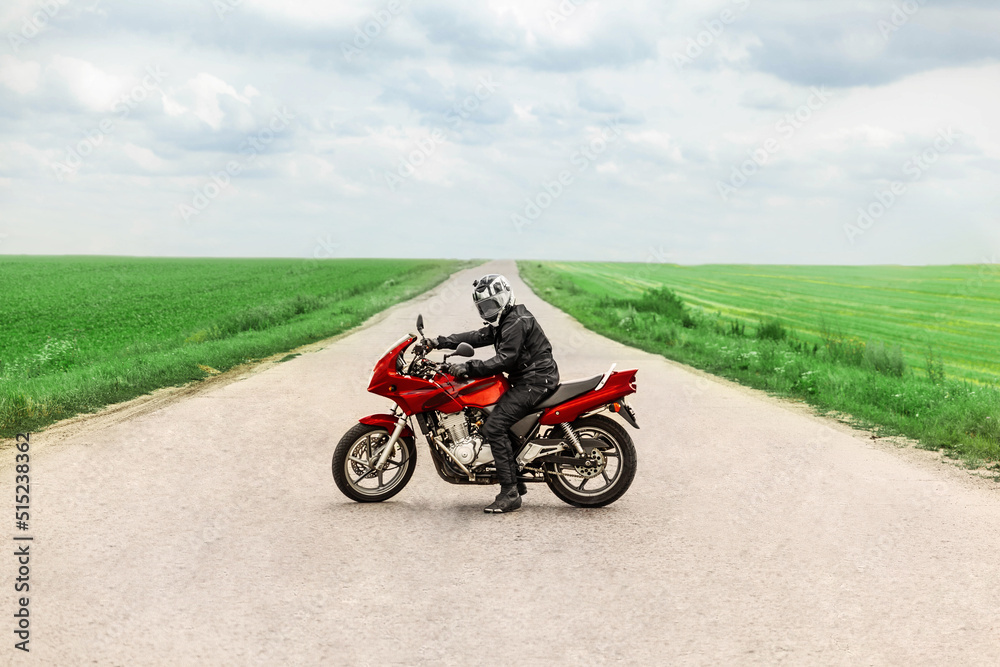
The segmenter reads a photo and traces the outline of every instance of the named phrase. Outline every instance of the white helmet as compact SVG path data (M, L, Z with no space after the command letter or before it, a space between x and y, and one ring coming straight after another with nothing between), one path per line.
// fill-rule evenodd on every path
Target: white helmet
M504 276L497 274L488 274L475 281L474 286L473 299L482 318L487 324L496 326L504 312L514 303L513 293L507 280Z

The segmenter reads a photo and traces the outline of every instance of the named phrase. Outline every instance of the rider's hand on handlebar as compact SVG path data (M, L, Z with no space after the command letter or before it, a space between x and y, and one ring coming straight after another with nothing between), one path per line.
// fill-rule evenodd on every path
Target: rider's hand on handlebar
M443 370L449 374L459 379L468 376L468 368L465 363L453 364L448 363L444 365Z
M424 339L415 346L414 351L418 356L425 355L436 347L436 342L431 339Z

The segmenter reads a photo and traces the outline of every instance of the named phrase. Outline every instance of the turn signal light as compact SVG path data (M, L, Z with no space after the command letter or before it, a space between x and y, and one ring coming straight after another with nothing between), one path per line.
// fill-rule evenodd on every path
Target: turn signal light
M620 404L616 402L610 405L610 410L616 413L620 412L621 408Z

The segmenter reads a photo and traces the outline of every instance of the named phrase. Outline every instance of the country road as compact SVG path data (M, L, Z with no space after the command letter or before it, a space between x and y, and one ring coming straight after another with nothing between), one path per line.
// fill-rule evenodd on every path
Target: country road
M590 333L528 291L510 262L496 262L459 273L428 294L390 309L365 326L318 349L127 418L97 417L76 430L57 427L31 436L31 654L14 650L13 453L8 442L0 452L0 488L8 512L6 556L0 560L3 619L0 664L200 665L289 664L366 665L517 665L578 664L691 665L1000 665L1000 492L953 466L880 445L792 404L723 382ZM420 441L417 470L408 487L388 503L361 506L342 497L331 478L330 457L340 435L362 415L386 410L389 402L364 392L372 363L423 314L430 335L478 327L470 295L472 279L488 271L504 271L551 338L564 380L603 372L611 363L640 369L634 405L642 430L633 431L640 466L631 491L611 507L584 511L563 504L542 485L532 485L522 512L497 517L481 513L496 489L452 486L439 480Z

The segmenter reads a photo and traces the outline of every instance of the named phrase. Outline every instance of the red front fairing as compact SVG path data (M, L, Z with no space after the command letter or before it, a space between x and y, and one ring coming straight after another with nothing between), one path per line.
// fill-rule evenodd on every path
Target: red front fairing
M433 383L421 378L404 375L397 372L397 362L402 354L417 338L409 335L397 343L376 363L368 388L369 392L392 399L407 415L424 412L424 406L429 400L442 393L440 388Z
M408 415L434 410L447 413L457 412L466 407L485 407L496 403L509 386L504 376L493 376L465 381L457 381L450 376L439 374L432 381L397 373L397 361L403 353L417 338L409 336L396 343L376 364L367 390L372 393L390 398Z

